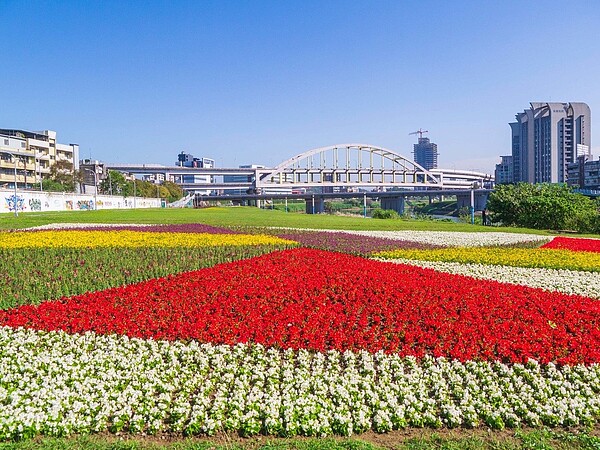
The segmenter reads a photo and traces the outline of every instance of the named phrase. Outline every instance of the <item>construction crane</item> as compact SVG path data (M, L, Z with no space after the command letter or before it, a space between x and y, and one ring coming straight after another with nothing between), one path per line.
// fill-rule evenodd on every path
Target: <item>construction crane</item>
M424 133L428 133L428 130L422 130L420 127L420 129L414 132L409 133L409 135L414 135L418 134L419 135L419 139L421 139Z

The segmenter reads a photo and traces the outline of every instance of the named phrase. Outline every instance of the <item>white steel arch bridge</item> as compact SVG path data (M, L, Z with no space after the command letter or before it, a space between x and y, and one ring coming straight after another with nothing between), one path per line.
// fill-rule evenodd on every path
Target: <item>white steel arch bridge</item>
M464 189L472 188L475 184L479 187L490 186L493 181L492 176L484 173L462 170L445 170L439 169L427 170L415 162L389 149L368 144L340 144L313 149L293 157L281 163L272 169L257 169L253 187L258 190L273 188L288 188L301 186L310 187L337 187L352 188L356 187L389 188Z
M299 154L279 164L273 168L258 167L226 168L197 168L148 164L107 164L106 168L140 175L161 174L168 180L175 179L186 191L220 191L226 193L228 189L243 190L256 194L261 192L297 188L333 188L337 191L350 191L356 188L376 190L398 189L432 190L465 189L491 187L493 183L493 176L475 171L437 169L427 170L415 162L392 150L369 144L349 143L316 148ZM195 182L184 182L189 177L198 178Z

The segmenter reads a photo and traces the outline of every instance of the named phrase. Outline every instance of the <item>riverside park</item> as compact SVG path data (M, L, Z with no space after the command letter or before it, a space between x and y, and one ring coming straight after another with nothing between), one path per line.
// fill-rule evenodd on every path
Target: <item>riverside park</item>
M28 213L0 216L0 449L51 448L121 449L172 448L182 449L263 448L326 449L435 448L600 448L600 235L563 235L546 231L423 220L389 219L297 214L243 207L224 208Z

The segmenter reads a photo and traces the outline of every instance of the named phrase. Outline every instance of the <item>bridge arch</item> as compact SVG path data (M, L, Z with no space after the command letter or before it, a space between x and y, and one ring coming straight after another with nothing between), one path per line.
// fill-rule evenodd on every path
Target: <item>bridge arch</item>
M284 161L271 170L262 172L255 183L257 187L303 183L300 178L304 177L304 184L313 185L334 184L338 186L349 185L362 186L366 185L379 186L421 186L425 185L440 187L444 181L440 175L427 170L415 162L390 149L369 144L349 143L316 148L297 155Z

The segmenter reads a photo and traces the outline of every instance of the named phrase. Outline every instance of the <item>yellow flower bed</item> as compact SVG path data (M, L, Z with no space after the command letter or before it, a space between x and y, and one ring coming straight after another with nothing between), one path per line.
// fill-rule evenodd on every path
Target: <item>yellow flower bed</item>
M565 269L596 272L600 270L600 254L588 252L576 252L567 250L514 248L483 248L452 248L425 250L398 249L398 250L378 252L373 256L388 259L402 258L416 260L436 261L480 264L538 268Z
M55 248L59 247L72 248L84 247L88 248L101 247L199 247L216 246L245 246L291 244L297 243L272 236L262 235L228 234L146 232L130 231L105 231L56 230L52 231L0 233L0 248L45 248L50 247Z

